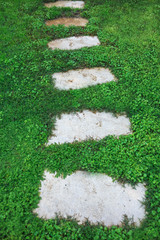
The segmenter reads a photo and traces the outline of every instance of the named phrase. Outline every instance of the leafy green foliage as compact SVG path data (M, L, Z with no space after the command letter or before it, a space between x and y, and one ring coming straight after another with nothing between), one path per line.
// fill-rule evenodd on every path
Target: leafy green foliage
M1 127L0 131L1 139L0 144L1 150L0 181L1 185L0 202L1 211L0 218L0 239L105 239L109 240L130 239L158 239L159 235L160 219L159 151L160 147L159 130L160 124L159 120L160 112L159 105L160 101L159 94L160 90L159 79L159 61L158 54L160 46L159 31L160 6L157 0L148 1L114 0L86 0L86 5L84 10L59 9L55 8L49 9L45 8L41 0L1 0L0 8L1 12L1 37L2 41L1 56L1 68L0 119ZM147 188L145 205L147 213L146 218L139 229L124 223L122 227L114 227L108 228L101 226L91 226L87 223L80 227L75 221L58 219L45 221L33 215L32 210L36 208L39 201L38 191L45 168L66 175L79 169L94 172L105 173L122 182L129 182L134 185L139 182L145 182ZM131 121L133 134L116 139L112 135L97 142L92 140L79 143L45 146L47 140L53 127L56 115L66 112L80 111L84 109L90 109L94 111L111 111L117 113L126 112ZM118 80L118 81L78 90L62 91L55 89L51 76L54 72L66 71L72 69L97 66L109 67ZM71 51L51 50L46 47L49 40L83 34L92 35L97 34L101 42L101 46ZM57 26L49 27L45 26L45 21L63 16L81 16L89 19L89 23L86 28L80 27L71 27Z

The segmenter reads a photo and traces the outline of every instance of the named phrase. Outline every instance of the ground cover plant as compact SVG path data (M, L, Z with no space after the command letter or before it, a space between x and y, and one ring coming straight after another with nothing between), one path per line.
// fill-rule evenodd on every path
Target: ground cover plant
M159 31L160 6L159 1L153 0L149 1L145 0L138 1L124 0L85 0L86 4L84 10L59 9L55 8L48 9L43 6L42 0L0 0L1 43L1 70L0 119L1 125L0 132L1 138L0 145L1 149L0 172L0 210L0 239L7 239L115 239L159 239L160 219L160 208L159 143L160 111L159 104L160 100L159 63L160 36ZM145 182L147 187L145 204L147 215L140 228L129 226L125 218L122 227L115 226L108 228L102 226L78 225L75 221L59 219L44 221L32 213L39 201L38 189L45 169L65 176L77 170L85 170L91 172L105 173L122 182L128 182L134 185L140 182ZM91 140L79 143L45 146L55 121L55 117L61 113L79 111L89 109L95 111L110 111L118 114L125 111L131 122L133 134L126 136L121 136L117 139L111 136L105 138L98 142ZM51 76L54 72L58 72L85 67L98 67L110 67L113 74L117 77L118 81L77 90L61 91L54 88ZM100 46L72 51L49 50L46 43L55 39L81 35L97 35L101 42ZM46 27L44 21L57 18L62 16L81 16L89 19L89 24L85 27L70 27L58 26Z

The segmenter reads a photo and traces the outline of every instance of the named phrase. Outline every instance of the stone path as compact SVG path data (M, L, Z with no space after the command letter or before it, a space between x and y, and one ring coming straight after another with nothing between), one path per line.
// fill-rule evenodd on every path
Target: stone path
M84 6L84 2L82 1L58 1L54 3L53 2L49 3L46 3L45 6L49 8L54 7L64 7L77 8L82 9Z
M86 26L86 25L88 22L88 20L83 18L58 18L60 19L50 20L46 21L46 25L49 26L56 25L54 26L61 25L65 25L66 27L71 26L82 26L82 27Z
M55 218L58 213L59 217L67 218L68 216L73 218L77 220L79 224L83 223L87 220L92 224L96 224L100 223L106 226L116 225L120 225L124 215L127 215L136 225L140 225L140 221L144 218L145 214L144 206L140 203L144 200L145 188L141 183L134 190L129 184L125 184L125 186L120 185L117 181L113 182L112 178L107 176L104 174L94 174L88 173L84 171L78 171L69 176L64 179L61 177L56 178L55 175L45 171L45 180L41 182L41 186L40 195L41 199L37 209L33 211L38 214L38 216L46 219L50 219Z
M93 68L89 69L89 68L73 70L70 70L66 72L54 73L52 76L52 77L55 81L55 87L62 90L77 89L84 88L86 87L104 83L112 81L116 81L116 79L109 69L108 69L97 67L98 68Z
M88 36L82 36L78 37L72 37L61 39L59 39L52 41L48 43L48 47L52 49L52 50L56 49L67 50L72 50L79 49L85 47L90 47L98 45L100 45L100 43L99 39L95 36L94 37Z
M70 217L75 218L80 225L87 220L92 224L103 224L106 226L117 225L121 225L124 215L131 219L138 227L145 216L145 211L144 206L140 203L144 200L146 188L142 184L138 184L134 190L129 184L122 186L117 182L113 182L112 178L104 174L93 174L82 171L78 171L69 176L64 179L62 177L56 178L55 175L45 171L45 180L41 181L41 186L40 193L41 199L38 206L34 211L40 217L47 219L51 219L57 216L65 218ZM98 140L108 135L113 135L117 136L131 134L129 119L124 115L116 117L112 113L98 112L93 112L85 110L81 112L66 114L62 114L60 119L57 116L55 127L49 140L47 145L58 143L62 144L67 142L71 143L75 141L81 141L89 139L93 139ZM62 73L55 73L51 76L55 82L55 87L63 90L76 89L116 80L109 69L99 68L93 68L91 69L82 69L72 70ZM98 38L89 36L84 36L80 37L73 37L51 41L48 45L49 48L53 49L71 50L100 45ZM46 7L60 7L83 8L85 3L81 1L56 1L58 2L45 4ZM63 24L68 27L71 22L67 19L61 18L49 21L45 23L49 26L53 24ZM77 21L76 25L79 26Z
M48 145L56 143L60 143L61 144L67 142L81 141L91 139L99 140L109 135L113 135L117 136L129 134L131 133L130 128L130 123L129 119L125 116L114 117L112 113L98 112L94 113L90 111L86 110L82 112L73 113L69 114L62 114L60 119L58 118L56 119L55 130L53 130L52 135L53 135L49 140L47 144Z

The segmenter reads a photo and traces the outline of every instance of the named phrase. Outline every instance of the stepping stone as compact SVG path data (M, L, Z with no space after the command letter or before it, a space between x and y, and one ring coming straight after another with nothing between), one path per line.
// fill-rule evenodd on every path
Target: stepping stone
M52 174L46 171L44 172L45 180L41 181L41 185L40 194L41 199L38 205L38 208L33 211L33 212L38 214L38 217L46 219L52 219L56 218L56 216L64 218L70 217L76 220L79 224L83 224L87 220L92 224L104 224L105 226L118 225L122 225L124 214L128 219L132 218L132 223L138 226L145 216L145 211L144 207L141 203L144 199L146 190L143 184L138 184L134 190L131 185L127 184L123 186L116 181L113 182L112 178L104 174L94 174L81 171L78 171L69 176L67 176L64 180L61 176L57 178L55 177L56 173Z
M49 8L56 6L54 7L64 7L77 8L82 9L84 6L84 1L58 1L56 2L46 3L44 5Z
M112 113L100 112L96 112L94 113L90 111L86 110L82 112L73 113L67 114L62 114L60 120L57 116L55 126L55 130L53 130L52 135L49 140L47 144L48 145L55 144L53 143L58 143L62 144L67 142L71 143L75 141L81 141L91 139L99 140L109 135L113 135L117 136L129 134L131 133L130 128L130 123L129 119L125 116L121 116L115 117Z
M54 49L69 50L79 49L85 47L90 47L98 45L100 45L100 43L99 39L95 36L94 37L88 36L83 36L79 37L72 37L61 39L59 39L52 41L48 43L48 47L54 50Z
M111 73L109 69L108 69L97 67L98 68L94 68L88 69L89 68L74 70L70 70L66 72L54 73L52 76L53 79L55 79L55 87L62 90L77 89L84 88L90 86L104 83L117 80L116 79L115 76Z
M46 25L48 26L57 25L55 26L60 25L65 25L66 27L71 26L86 26L86 25L88 22L88 20L83 18L58 18L60 19L50 20L46 21Z

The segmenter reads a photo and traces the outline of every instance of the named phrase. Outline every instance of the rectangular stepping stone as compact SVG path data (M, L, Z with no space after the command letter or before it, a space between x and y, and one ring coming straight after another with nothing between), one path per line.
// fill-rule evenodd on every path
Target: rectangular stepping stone
M108 69L97 67L98 68L94 68L88 69L89 68L74 70L70 70L66 72L54 73L52 76L53 79L55 79L55 87L62 90L77 89L83 88L94 85L99 84L100 84L116 80L115 76L111 73L109 69Z
M83 18L57 18L59 19L51 20L46 21L46 25L49 26L56 25L54 26L61 25L65 25L66 27L71 26L86 26L86 25L88 22L88 20Z
M47 7L50 8L55 6L56 7L64 7L77 8L82 9L84 6L84 1L57 1L53 3L53 2L43 4Z
M94 113L88 110L84 110L83 112L72 113L68 114L62 114L60 119L56 117L55 130L53 130L52 135L49 140L47 144L48 145L56 143L58 143L62 144L68 142L66 143L71 143L75 141L81 141L89 139L92 139L99 140L109 135L113 135L117 136L129 134L131 133L130 128L130 123L129 119L125 116L121 116L115 117L112 113L100 112L96 112Z
M82 36L78 37L71 37L62 39L58 39L50 42L48 43L48 47L52 49L52 50L57 49L66 50L70 50L79 49L85 47L90 47L98 45L100 45L100 43L99 39L95 36L94 37L88 36Z
M40 194L41 199L38 205L38 208L33 211L33 212L38 214L38 217L46 219L52 219L56 218L56 216L64 218L70 217L76 220L79 224L83 224L87 220L92 224L102 224L106 226L117 225L121 225L124 215L129 219L132 218L132 223L138 226L145 216L145 211L144 207L141 203L144 199L146 190L143 184L138 184L135 189L131 185L127 184L123 186L116 181L113 182L112 178L104 174L94 174L81 171L78 171L69 176L67 176L64 180L61 176L57 178L55 177L56 173L52 174L46 171L44 172L45 180L41 181L41 185Z

